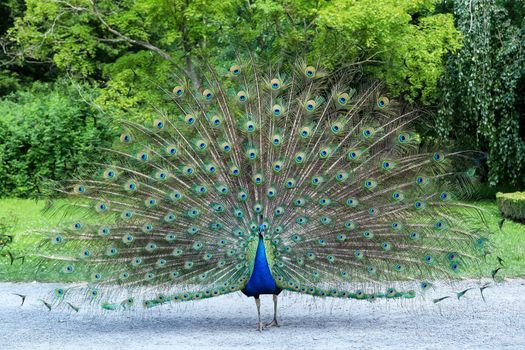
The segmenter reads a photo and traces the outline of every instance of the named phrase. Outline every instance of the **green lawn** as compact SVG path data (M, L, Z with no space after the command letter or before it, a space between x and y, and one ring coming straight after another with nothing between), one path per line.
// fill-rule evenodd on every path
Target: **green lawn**
M9 248L15 258L21 256L21 252L29 252L38 251L38 245L42 240L43 236L40 232L57 226L61 215L50 216L41 214L46 202L39 201L16 199L2 199L0 203L0 228L5 231L0 233L13 235L14 239ZM525 276L525 225L506 220L500 231L498 223L501 219L496 203L489 200L471 203L484 209L489 228L493 233L490 237L494 245L493 254L488 256L488 263L482 273L489 278L493 269L498 266L497 255L504 260L505 267L497 275L508 277L520 277ZM38 260L27 256L24 263L21 259L14 260L11 266L11 258L6 254L8 249L4 248L0 253L0 281L33 281ZM40 265L39 275L43 281L63 281L66 275L61 273L53 265Z
M49 214L44 215L43 212L46 202L41 201L18 199L0 199L0 230L5 231L0 233L14 236L13 242L6 248L0 250L0 281L34 281L36 268L40 269L38 274L41 281L51 282L56 281L64 281L65 274L62 273L50 263L42 264L40 260L30 256L31 253L38 252L38 248L46 236L45 230L50 230L57 226L60 221L60 211L53 215ZM11 258L7 253L8 249L15 259L11 266ZM20 259L24 255L24 260Z

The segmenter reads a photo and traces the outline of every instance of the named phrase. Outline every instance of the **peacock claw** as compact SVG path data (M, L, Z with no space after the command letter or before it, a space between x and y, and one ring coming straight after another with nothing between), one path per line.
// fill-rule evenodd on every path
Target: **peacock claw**
M264 323L260 322L258 323L257 324L257 329L259 332L263 332L262 331L264 328L263 324Z

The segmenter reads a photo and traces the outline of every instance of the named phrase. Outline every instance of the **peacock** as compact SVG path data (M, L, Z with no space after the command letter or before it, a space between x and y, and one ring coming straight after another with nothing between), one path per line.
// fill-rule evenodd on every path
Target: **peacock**
M482 224L472 225L478 215L475 209L459 201L470 191L476 178L476 164L466 152L443 149L424 141L417 129L422 113L388 97L384 82L362 78L360 70L350 66L330 70L301 58L291 63L271 63L252 57L236 57L227 63L200 62L198 85L175 67L166 87L151 80L152 89L159 89L165 98L165 106L153 106L151 113L141 116L146 122L121 119L119 135L112 147L103 149L106 161L93 161L88 176L66 179L56 190L68 198L68 220L49 231L49 236L36 254L54 269L83 282L78 285L54 289L47 308L64 305L78 311L79 303L93 304L105 310L124 310L213 297L239 291L256 300L258 329L280 325L277 316L278 295L284 290L308 295L372 301L378 299L411 299L435 287L435 281L460 279L464 270L474 270L487 253L488 235ZM265 325L261 322L260 295L273 295L274 309L273 321Z

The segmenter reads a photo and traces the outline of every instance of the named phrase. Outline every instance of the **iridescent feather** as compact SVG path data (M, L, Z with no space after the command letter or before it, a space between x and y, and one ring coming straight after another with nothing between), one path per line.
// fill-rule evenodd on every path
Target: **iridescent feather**
M459 202L473 180L475 170L464 171L470 159L465 153L440 151L422 145L414 126L420 116L416 110L402 113L397 102L386 97L383 85L376 81L364 84L354 82L353 72L341 70L335 75L301 61L290 67L276 68L249 58L227 68L202 64L202 89L194 90L184 76L176 73L171 87L161 87L169 101L145 126L128 120L122 120L122 132L115 147L106 151L110 160L105 164L94 163L93 177L67 182L60 190L70 197L75 214L86 219L53 230L48 251L39 253L44 259L54 261L53 267L86 282L82 288L58 289L53 292L57 300L85 299L107 310L126 309L139 305L149 307L168 302L201 299L242 290L252 274L260 225L265 225L264 243L268 265L277 286L285 290L313 295L371 300L378 298L412 298L432 287L433 281L460 278L462 270L479 263L487 240L482 224L474 231L464 224L465 220L476 220L476 210ZM73 256L64 255L65 251L77 251Z

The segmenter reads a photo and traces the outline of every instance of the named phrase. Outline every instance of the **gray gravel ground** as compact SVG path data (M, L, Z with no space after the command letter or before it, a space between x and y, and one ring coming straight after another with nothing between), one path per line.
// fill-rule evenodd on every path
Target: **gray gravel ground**
M279 308L282 327L265 330L261 334L255 330L256 313L254 302L238 293L196 302L181 303L145 311L125 312L89 312L81 310L78 314L54 309L50 313L37 299L43 292L52 289L52 284L0 284L0 349L206 349L213 348L236 349L286 349L290 348L347 349L525 349L525 280L513 280L485 290L486 303L482 301L479 291L469 291L460 302L454 297L437 304L432 304L432 298L443 294L431 296L427 299L417 301L393 302L380 301L372 303L360 301L313 298L294 294L281 295ZM262 296L263 316L268 322L271 318L272 304L271 296ZM28 294L26 303L20 308L20 298L11 293ZM455 287L456 291L473 284L467 282Z

